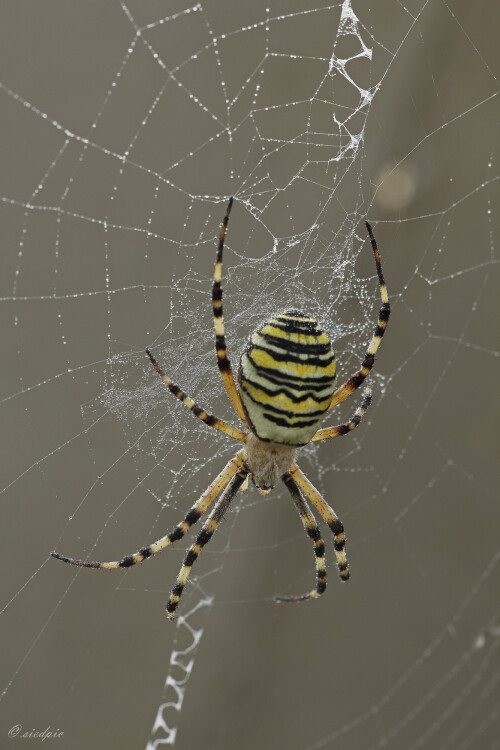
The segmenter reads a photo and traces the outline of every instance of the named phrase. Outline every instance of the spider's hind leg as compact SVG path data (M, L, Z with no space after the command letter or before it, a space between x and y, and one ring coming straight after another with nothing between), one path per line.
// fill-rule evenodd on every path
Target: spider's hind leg
M53 557L67 563L80 567L111 569L126 568L137 564L159 552L184 536L193 524L195 524L208 508L217 496L226 486L237 472L243 468L243 451L239 451L228 463L188 512L185 517L172 531L146 547L142 548L135 553L127 555L120 560L105 562L95 562L79 560L61 555L54 551L50 553Z
M312 484L296 464L291 468L290 473L304 494L313 504L317 509L334 534L334 547L340 579L345 582L350 578L350 574L345 551L345 537L344 526L332 508L323 498L319 492Z
M286 473L282 478L293 499L307 535L313 540L316 565L316 588L305 594L293 596L276 596L274 601L281 602L297 602L315 598L321 595L326 590L326 580L325 547L318 526L312 513L306 503L297 484L290 473Z
M176 610L193 565L204 547L210 540L221 521L234 497L245 481L248 475L248 469L241 467L236 473L224 491L198 535L194 544L192 545L187 553L175 584L171 592L166 608L168 616L170 620L174 619Z

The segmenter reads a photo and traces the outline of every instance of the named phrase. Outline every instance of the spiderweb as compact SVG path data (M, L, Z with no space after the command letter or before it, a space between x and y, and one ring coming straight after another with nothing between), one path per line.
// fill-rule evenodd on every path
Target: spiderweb
M2 544L4 560L0 625L4 647L0 707L3 737L34 736L48 728L65 748L111 747L324 748L499 748L499 612L497 387L498 377L498 124L495 9L484 3L382 0L372 5L356 0L320 6L303 3L142 2L73 4L56 1L49 6L31 2L10 7L3 24L1 90L5 160L0 191L4 242L1 301L4 314ZM269 497L243 492L194 568L173 627L162 611L192 535L151 561L124 572L77 571L47 557L51 549L89 559L117 559L172 529L238 447L228 438L205 427L168 394L144 354L148 345L166 373L207 410L236 424L216 368L209 294L218 232L229 194L236 196L227 237L223 282L227 339L234 366L250 331L272 314L292 306L316 316L335 343L341 383L357 369L375 324L381 299L363 219L371 219L379 245L394 313L373 371L374 403L360 428L347 437L302 449L299 463L336 509L346 526L352 581L343 587L332 568L332 541L324 529L329 573L328 593L312 605L276 606L272 595L306 592L315 578L311 551L286 491L277 487ZM358 394L341 406L329 423L345 422L357 406Z

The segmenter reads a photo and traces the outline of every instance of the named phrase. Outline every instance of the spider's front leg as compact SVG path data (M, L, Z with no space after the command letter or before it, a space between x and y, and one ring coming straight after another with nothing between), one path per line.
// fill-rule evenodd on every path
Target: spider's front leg
M216 334L216 349L218 368L228 396L233 407L243 423L247 425L247 420L240 396L236 386L232 369L226 346L222 298L222 287L221 283L222 271L223 252L225 235L233 202L232 196L228 203L226 213L222 223L214 274L212 290L212 298L215 334Z
M384 279L378 247L372 231L371 225L367 221L365 222L369 235L374 255L379 283L382 304L380 309L376 328L373 336L370 342L360 369L340 388L333 395L329 408L330 410L343 401L355 391L361 385L372 369L375 359L375 355L379 347L387 326L391 311L386 284Z
M241 430L210 414L204 410L167 377L152 354L149 349L146 349L146 353L155 369L171 393L191 410L193 414L209 426L214 428L222 432L235 439L243 442L245 439L245 433Z

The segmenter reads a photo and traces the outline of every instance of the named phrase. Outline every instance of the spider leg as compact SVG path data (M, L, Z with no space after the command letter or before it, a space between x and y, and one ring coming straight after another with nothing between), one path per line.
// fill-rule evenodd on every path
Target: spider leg
M166 376L149 350L146 348L146 352L155 369L160 376L171 393L189 408L195 415L209 426L218 430L239 441L244 441L246 435L243 431L208 413L201 408L176 385Z
M71 564L82 567L111 569L126 568L141 562L150 557L184 536L191 526L196 523L217 496L234 476L243 466L243 451L239 451L230 461L188 512L184 520L180 523L169 533L148 546L143 548L132 554L125 556L120 561L104 562L91 562L78 560L63 556L54 551L50 553L55 558Z
M365 223L369 234L375 259L380 288L382 303L380 310L376 328L365 355L361 368L342 386L334 393L330 404L329 409L333 408L344 400L356 390L363 382L373 367L375 356L380 344L388 322L390 314L390 305L386 286L382 270L379 252L377 246L372 230L371 225L366 221Z
M173 621L179 601L193 565L205 544L209 542L213 534L217 528L234 497L243 484L248 475L248 470L242 465L224 491L198 535L195 542L190 548L187 553L175 584L171 592L166 608L169 619Z
M362 402L349 422L340 425L319 429L310 441L316 441L343 435L354 429L358 426L371 403L372 397L372 389L370 385L367 385L364 390L364 397Z
M345 551L345 535L343 525L333 510L323 498L319 492L306 477L295 463L290 470L290 473L295 480L302 491L317 509L334 534L334 548L340 577L342 581L347 581L350 576Z
M213 314L216 339L216 348L218 367L228 396L233 407L244 424L248 423L235 382L230 361L227 354L223 316L222 295L221 281L224 239L233 201L232 196L228 203L226 214L223 220L220 235L212 289Z
M325 547L316 521L312 513L306 503L296 482L292 477L290 473L285 473L282 478L293 499L303 524L305 530L308 536L313 540L316 566L316 588L305 594L293 596L276 596L274 601L281 602L297 602L319 597L325 591L326 585Z

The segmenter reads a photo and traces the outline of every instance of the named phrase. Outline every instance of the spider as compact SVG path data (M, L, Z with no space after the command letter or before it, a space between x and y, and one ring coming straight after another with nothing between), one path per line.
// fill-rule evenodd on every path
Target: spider
M325 549L317 523L305 499L313 504L333 533L337 566L342 582L350 579L345 550L344 527L334 511L295 463L296 449L306 444L346 434L357 427L371 402L371 386L365 385L362 402L348 423L317 429L326 414L358 389L370 372L390 315L390 306L376 242L370 224L366 222L377 269L382 303L377 324L360 369L339 389L334 389L336 369L335 356L329 339L313 318L296 310L287 310L268 321L252 333L240 357L237 387L227 353L223 316L221 279L224 239L233 201L231 196L222 224L212 287L212 297L218 367L230 402L247 431L233 426L202 409L166 376L150 351L146 352L153 366L171 393L183 403L204 423L241 442L243 446L213 481L179 524L172 531L151 544L117 561L107 562L89 562L63 556L54 551L52 557L80 567L112 569L127 568L152 556L183 537L220 495L218 500L186 556L166 606L169 619L173 619L192 567L202 549L210 540L238 491L247 489L249 477L262 495L268 494L280 478L290 493L300 516L305 532L313 542L316 566L316 587L303 595L274 597L276 601L298 602L319 597L326 589Z

